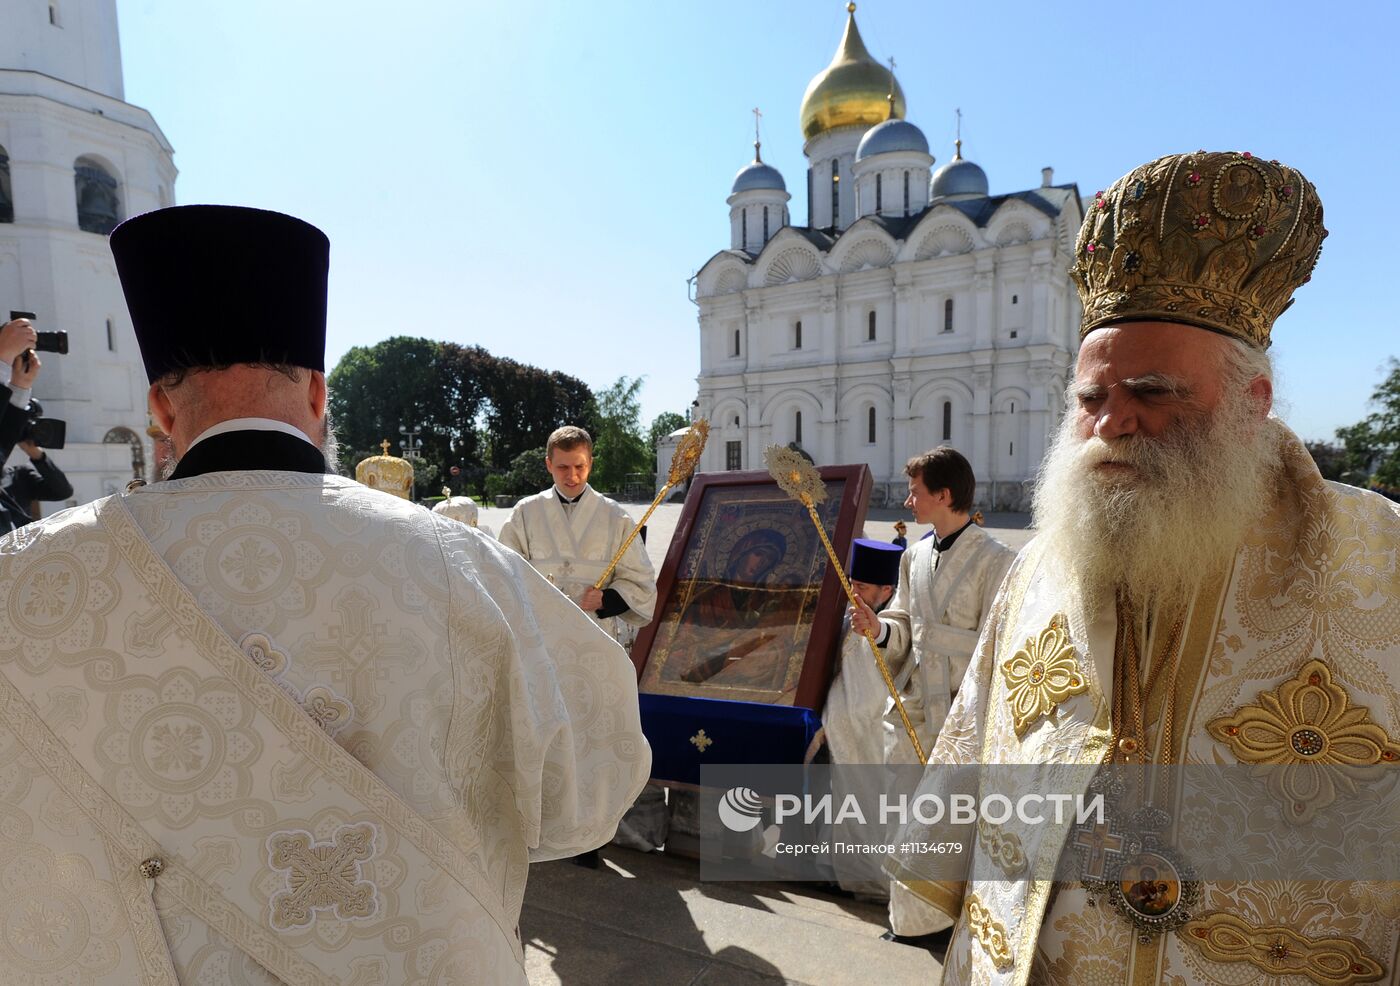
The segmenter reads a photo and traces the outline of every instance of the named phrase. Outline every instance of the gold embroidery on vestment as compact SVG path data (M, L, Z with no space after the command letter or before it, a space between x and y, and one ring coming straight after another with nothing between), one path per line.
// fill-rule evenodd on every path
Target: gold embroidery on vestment
M966 908L969 929L998 970L1003 970L1012 964L1013 958L1007 938L1005 926L994 919L989 909L984 906L975 893L968 896Z
M1336 800L1336 785L1354 789L1344 773L1305 770L1299 777L1287 768L1313 764L1346 767L1360 767L1400 763L1400 744L1389 737L1383 727L1371 721L1369 709L1353 703L1345 687L1333 681L1331 669L1321 660L1311 660L1293 677L1272 690L1258 693L1255 704L1240 706L1233 715L1216 718L1206 726L1212 737L1229 747L1238 760L1246 764L1280 766L1286 769L1270 773L1268 789L1286 805L1285 816L1303 823Z
M1340 937L1307 937L1285 926L1255 926L1235 915L1218 911L1188 923L1182 928L1182 938L1196 947L1209 959L1226 963L1245 962L1274 977L1301 975L1322 986L1347 986L1380 980L1387 972L1355 939Z
M1023 737L1033 722L1052 713L1056 706L1073 696L1089 691L1087 681L1079 666L1076 652L1069 639L1065 617L1056 613L1048 626L1035 637L1029 639L1001 667L1007 690L1007 701L1011 709L1014 729L1018 738Z

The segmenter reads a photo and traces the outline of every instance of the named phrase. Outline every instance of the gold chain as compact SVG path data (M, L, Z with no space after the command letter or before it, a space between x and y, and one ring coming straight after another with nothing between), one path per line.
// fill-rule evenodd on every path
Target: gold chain
M1174 752L1174 713L1184 617L1176 619L1171 628L1166 647L1159 660L1150 667L1145 689L1140 685L1140 655L1138 650L1136 618L1131 603L1120 593L1117 603L1117 630L1114 655L1114 693L1112 711L1110 746L1104 762L1146 763L1150 761L1146 741L1145 708L1159 682L1164 679L1168 690L1160 719L1162 728L1159 732L1162 765L1170 763Z

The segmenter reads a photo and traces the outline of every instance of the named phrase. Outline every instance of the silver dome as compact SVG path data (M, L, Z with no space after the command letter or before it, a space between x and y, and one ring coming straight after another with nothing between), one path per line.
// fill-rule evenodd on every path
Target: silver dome
M737 173L730 194L756 189L786 191L784 181L780 173L770 165L757 160L747 165Z
M934 199L956 196L988 196L989 186L987 177L982 168L969 160L955 159L936 171L932 178L932 194Z
M894 152L915 152L927 154L929 150L928 142L919 128L913 124L901 119L889 119L870 129L863 137L858 146L855 157L857 161L879 154Z

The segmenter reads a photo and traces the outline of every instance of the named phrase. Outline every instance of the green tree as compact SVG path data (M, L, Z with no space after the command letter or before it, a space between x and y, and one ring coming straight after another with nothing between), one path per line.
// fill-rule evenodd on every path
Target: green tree
M641 428L639 395L644 379L623 377L596 395L598 429L594 433L594 461L592 485L600 490L621 491L627 475L631 473L649 473L653 471L654 452L649 454Z
M458 429L450 391L445 387L442 371L442 344L431 340L401 336L391 338L370 347L353 347L328 375L329 409L342 445L342 465L348 473L361 458L381 453L381 442L390 441L390 454L400 455L404 438L399 427L421 428L422 456L442 471L451 458L451 448Z
M524 495L535 493L548 488L552 485L553 480L545 464L545 447L541 446L521 453L511 462L510 468L505 477L505 492Z
M658 444L674 431L687 427L689 422L686 416L677 412L665 411L658 415L653 421L650 427L647 442L653 455Z
M1400 359L1389 359L1387 376L1374 390L1369 402L1375 410L1361 422L1337 430L1336 435L1345 450L1345 460L1340 474L1344 481L1360 485L1368 483L1393 489L1400 488Z
M494 356L483 348L409 337L394 337L368 347L353 347L329 374L330 410L342 445L341 466L348 472L362 458L381 453L381 441L390 441L390 454L401 454L403 437L399 427L420 428L422 458L416 465L418 494L435 495L455 464L462 469L458 484L483 483L488 471L504 475L521 452L543 447L551 430L569 422L596 429L596 406L589 387L577 378Z

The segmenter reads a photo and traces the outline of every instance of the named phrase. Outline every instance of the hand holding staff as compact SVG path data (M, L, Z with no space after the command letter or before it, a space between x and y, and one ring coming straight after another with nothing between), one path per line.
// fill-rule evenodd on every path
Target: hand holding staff
M650 506L625 539L600 577L594 584L594 588L602 589L639 532L670 490L676 485L686 480L696 468L708 436L708 422L702 418L695 421L681 440L674 453L666 482L656 496Z
M774 445L765 449L765 461L771 474L783 491L806 507L851 605L856 606L857 598L829 539L815 505L826 500L826 489L816 468L799 453L787 447ZM914 748L920 764L927 764L927 759L899 695L891 674L878 646L872 629L867 629L864 636L898 712L909 739Z

